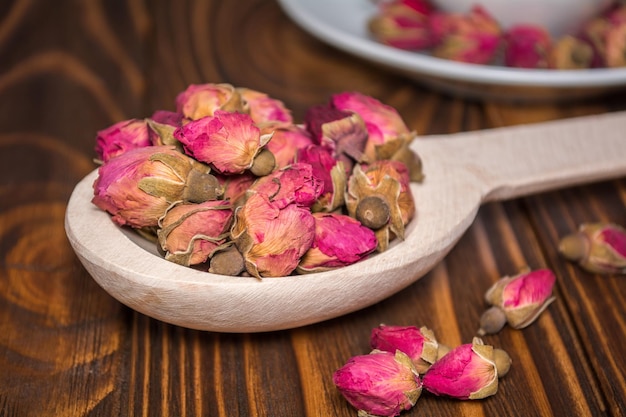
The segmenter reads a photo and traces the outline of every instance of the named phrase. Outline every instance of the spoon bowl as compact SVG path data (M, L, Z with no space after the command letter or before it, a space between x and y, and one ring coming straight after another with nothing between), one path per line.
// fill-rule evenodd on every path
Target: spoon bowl
M98 284L117 300L142 313L165 322L193 329L224 332L262 332L298 327L340 316L374 304L413 284L443 259L473 221L482 202L513 198L555 188L618 177L626 175L626 141L622 136L626 123L626 113L614 113L553 122L415 139L411 147L423 160L426 177L423 183L411 185L416 205L416 216L407 227L405 241L396 240L388 250L356 264L326 272L277 278L229 277L196 270L166 261L158 255L154 244L145 240L131 230L120 227L112 222L109 215L92 204L92 185L97 176L97 169L85 177L76 187L68 203L65 221L67 236L79 259Z

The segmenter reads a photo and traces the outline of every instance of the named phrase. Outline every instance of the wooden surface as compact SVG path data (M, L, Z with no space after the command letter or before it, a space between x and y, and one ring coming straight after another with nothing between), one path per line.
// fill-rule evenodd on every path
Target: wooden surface
M355 412L332 386L332 373L352 355L367 353L370 329L380 323L430 326L442 342L452 346L471 341L484 306L481 294L500 276L514 273L524 266L550 268L557 274L556 300L535 324L521 331L506 329L484 341L507 350L515 363L494 397L472 403L423 395L408 416L626 416L626 277L591 275L566 262L556 253L557 240L583 222L605 220L626 225L626 179L605 182L499 203L484 204L472 226L448 256L420 281L377 305L340 318L294 330L255 334L225 334L195 331L165 324L126 308L103 291L84 270L67 241L63 225L66 203L75 184L93 168L95 132L117 121L151 114L154 109L173 109L174 96L192 82L224 82L260 90L284 101L298 120L308 106L324 102L334 92L357 90L397 107L409 126L422 134L442 134L571 117L626 109L624 92L583 102L526 105L471 101L438 94L367 63L349 57L313 39L288 20L273 1L54 1L6 0L0 6L0 416L156 416L355 416Z

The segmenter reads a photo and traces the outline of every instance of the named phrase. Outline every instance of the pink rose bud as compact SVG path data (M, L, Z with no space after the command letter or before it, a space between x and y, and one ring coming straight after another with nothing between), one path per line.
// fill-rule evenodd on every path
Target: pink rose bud
M211 165L219 172L225 174L240 174L249 169L256 175L267 175L274 167L273 155L269 166L260 166L259 162L265 162L264 158L259 160L263 147L271 138L271 134L261 135L259 129L248 115L217 110L214 115L191 121L175 131L174 135L183 145L186 153L198 160Z
M291 112L287 109L282 101L269 97L267 94L246 88L237 88L237 92L239 93L248 109L251 117L256 124L269 123L279 124L287 126L293 123Z
M311 165L304 163L296 163L291 165L266 176L259 178L250 188L250 192L266 195L274 207L281 209L290 204L294 203L300 207L311 207L318 199L323 189L323 184L321 180L315 176Z
M266 195L258 193L252 193L244 205L238 208L235 215L235 222L231 230L231 236L244 258L246 270L253 276L258 278L287 276L295 270L301 258L310 247L313 241L315 233L315 220L309 210L292 204L279 208L272 204Z
M276 168L283 168L295 162L295 157L299 149L305 148L314 143L313 139L310 133L301 126L295 125L290 126L274 127L267 128L265 125L261 129L261 134L269 133L273 133L271 140L266 144L266 148L274 155L276 163Z
M325 147L318 145L309 145L309 146L299 149L297 155L297 160L301 163L309 164L312 168L313 175L321 181L323 185L320 195L311 210L318 212L332 212L344 205L344 196L346 189L347 178L344 167L342 162L334 158L331 150Z
M584 69L589 68L593 65L594 55L593 49L589 43L573 36L564 36L554 42L548 56L548 67L555 69Z
M210 168L171 148L163 145L132 149L111 159L99 168L98 176L93 185L94 191L93 204L110 213L117 224L139 228L156 226L160 218L172 204L180 202L200 202L217 199L223 193L216 178L209 174Z
M302 258L298 267L298 272L303 273L320 272L346 266L360 261L376 250L377 244L376 236L372 230L363 226L356 220L346 215L331 213L314 213L315 223L315 237L310 248Z
M218 200L195 204L185 204L177 205L167 211L160 224L160 228L157 232L159 244L165 253L165 259L186 266L201 264L208 260L220 246L226 242L233 214L229 202Z
M215 176L219 182L224 192L222 198L231 202L234 208L240 206L245 200L246 193L259 177L256 176L246 171L245 173L237 175L230 175L216 174Z
M451 350L431 366L423 377L423 387L431 393L440 396L446 396L463 400L470 400L481 399L493 395L497 392L499 379L508 373L511 362L509 355L504 351L485 344L480 338L474 338L472 344L464 344Z
M606 12L592 19L585 24L581 32L581 37L592 45L594 53L594 57L592 67L598 67L609 66L608 61L607 52L608 34L615 28L620 26L626 22L626 5L622 5L615 3L614 7L609 8ZM613 47L613 52L619 48Z
M560 241L559 248L560 253L567 259L578 263L581 267L590 272L603 274L626 274L626 230L617 224L607 223L590 223L580 225L578 232L565 237Z
M355 218L367 227L375 231L378 241L378 251L385 251L388 247L390 241L396 237L404 239L405 227L415 214L415 205L410 188L410 182L408 170L404 164L397 161L381 160L369 165L363 171L359 165L355 166L353 173L348 182L348 190L346 194L346 207L350 216Z
M608 31L606 35L605 54L606 66L612 68L626 67L626 23L620 23L622 24L612 26Z
M501 28L495 19L481 6L474 6L468 14L463 15L438 12L433 14L430 19L431 29L437 43L433 49L433 56L467 63L486 64L493 60L501 45L502 37Z
M368 23L368 27L371 33L382 43L396 48L408 50L420 50L428 48L433 45L433 40L428 22L428 18L433 9L429 2L425 0L391 0L393 1L380 2L378 12Z
M449 351L448 347L438 343L433 332L426 327L418 328L414 326L391 326L382 324L378 327L373 329L371 333L370 346L374 349L390 352L401 351L409 356L419 374L424 374L436 360Z
M150 132L146 121L142 119L132 119L119 122L97 133L96 144L95 150L99 158L102 162L106 162L110 159L129 150L152 145L150 138Z
M505 64L510 67L527 68L548 68L548 56L552 44L552 40L550 35L545 28L538 26L526 24L521 24L510 28L504 35L505 43L505 52L504 56Z
M392 353L373 350L371 354L353 357L342 367L333 374L333 382L347 401L359 411L359 416L398 416L402 411L411 409L420 397L422 389L422 382L409 357L400 351Z
M244 112L244 108L242 99L240 95L232 85L223 83L219 84L207 83L209 84L189 85L187 89L179 94L176 98L176 102L177 112L182 114L186 119L196 120L208 116L213 116L216 110L222 110L232 112Z
M479 335L498 333L506 323L515 329L524 328L533 323L538 317L556 298L551 295L556 279L554 273L546 268L537 270L525 272L512 277L504 277L498 280L485 294L485 299L492 307L481 316Z

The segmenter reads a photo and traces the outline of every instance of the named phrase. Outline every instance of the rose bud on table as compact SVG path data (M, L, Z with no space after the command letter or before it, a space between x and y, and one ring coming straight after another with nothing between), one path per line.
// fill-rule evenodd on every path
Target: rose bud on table
M114 157L131 149L144 147L152 145L149 128L146 120L140 119L131 119L116 123L105 129L98 131L96 139L96 145L95 149L100 162L105 162Z
M567 259L577 263L587 271L595 273L609 273L626 274L626 230L617 224L600 222L581 224L578 231L561 239L559 246L560 253Z
M246 112L242 98L236 88L229 84L225 83L215 84L211 83L205 84L190 84L187 89L178 94L175 101L176 103L177 112L183 115L186 119L195 120L208 116L213 116L216 110L221 110L231 112Z
M533 271L527 271L512 277L504 277L498 280L485 294L485 299L492 307L485 311L481 317L479 335L498 333L506 324L517 330L526 327L535 321L538 317L556 298L551 295L556 279L553 272L547 269L540 269Z
M451 350L431 366L422 378L423 388L433 394L440 396L446 396L463 400L472 400L485 398L493 395L497 392L499 379L508 373L511 362L509 355L504 351L485 344L480 338L474 338L472 344L464 344Z
M402 411L411 409L420 397L422 389L422 383L418 373L409 357L400 351L392 352L374 351L369 354L352 357L347 363L333 374L333 381L340 392L349 403L359 411L359 416L398 416Z

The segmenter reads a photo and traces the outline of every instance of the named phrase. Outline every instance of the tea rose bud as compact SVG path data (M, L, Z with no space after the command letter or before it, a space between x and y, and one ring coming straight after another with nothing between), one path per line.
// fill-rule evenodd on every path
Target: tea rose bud
M486 64L493 60L501 45L502 37L501 28L494 18L481 6L474 6L468 14L451 14L439 12L433 13L430 19L431 29L437 43L433 49L433 56L463 62L479 64Z
M303 256L297 269L301 273L321 272L353 264L363 259L376 250L377 244L376 236L372 230L363 226L356 220L346 215L330 213L314 213L315 223L315 237L310 248Z
M261 134L273 133L271 140L266 144L266 148L273 154L276 162L276 168L283 168L294 163L299 149L305 148L310 145L314 144L313 138L309 132L301 126L297 125L275 127L265 125L261 126Z
M93 185L94 191L93 204L110 213L117 224L139 228L157 226L159 218L163 216L168 208L176 202L200 202L216 199L223 193L215 177L209 174L209 167L167 146L150 146L130 150L110 160L99 168L98 176Z
M309 210L293 204L280 208L270 202L266 195L258 193L251 193L245 204L236 210L235 222L231 230L231 238L236 244L245 261L246 271L257 278L287 276L295 270L301 258L310 247L313 241L315 233L315 220Z
M394 0L392 1L379 3L379 8L378 12L368 23L368 27L371 33L382 43L396 48L408 50L420 50L428 48L433 45L433 40L428 22L428 17L433 9L429 2L425 0Z
M263 147L271 138L271 134L261 135L259 128L255 126L253 121L248 115L217 110L214 115L191 121L175 131L174 135L183 145L186 153L198 160L211 165L219 172L225 174L239 174L247 170L252 170L257 158L262 152ZM271 172L275 166L272 158L269 165L264 167L255 175L265 175Z
M535 321L538 317L556 298L551 295L556 278L552 271L545 269L525 272L512 277L504 277L498 280L485 294L485 299L492 307L481 316L479 335L498 333L507 322L513 329L520 329L526 327Z
M314 175L312 165L304 163L296 163L291 165L266 176L259 178L250 188L250 192L266 195L273 206L281 209L290 204L294 203L300 207L311 207L318 199L323 189L323 184L321 180Z
M177 112L182 114L186 119L196 120L208 116L213 116L216 110L222 110L232 112L245 112L244 105L239 93L232 85L224 83L218 84L209 83L205 84L190 85L176 97L176 102Z
M511 362L509 355L504 351L485 344L480 338L474 338L472 344L464 344L451 350L429 368L422 379L424 388L431 393L440 396L446 396L463 400L470 400L481 399L493 395L497 392L499 379L508 373Z
M100 161L105 162L114 157L131 149L144 147L152 145L150 138L150 133L146 121L141 119L132 119L119 122L97 133L96 144L95 150Z
M567 259L578 263L581 267L590 272L612 274L626 274L626 230L617 224L600 222L581 224L577 233L572 234L562 238L559 244L559 251Z
M347 178L344 167L342 162L334 158L330 149L319 145L310 145L305 148L299 149L297 155L297 160L301 163L309 164L312 168L313 175L323 183L321 193L317 200L312 207L313 212L332 212L344 205L344 195L346 190Z
M422 385L420 378L409 357L401 351L392 352L374 351L369 354L352 357L347 363L333 374L333 382L340 392L349 403L359 411L359 416L398 416L403 410L408 410L414 406L421 395Z
M590 44L580 39L573 36L564 36L556 41L549 52L548 59L548 67L555 69L586 69L592 66L594 55L593 49Z
M251 117L256 124L269 123L279 124L287 126L293 123L291 112L287 109L282 101L271 98L267 94L247 88L237 88L236 90L246 104Z
M219 200L217 201L209 201L198 204L185 204L177 205L167 211L160 223L161 228L157 232L159 243L165 254L165 259L186 266L203 263L212 256L213 252L221 245L225 243L228 236L233 213L229 202Z
M504 35L505 43L505 50L504 57L505 65L510 67L525 68L548 68L548 55L552 44L552 40L550 35L545 28L538 26L526 24L522 24L511 27Z
M378 240L378 251L385 251L393 238L397 237L404 239L404 228L413 217L415 212L415 205L411 191L408 171L405 165L397 161L382 160L374 162L363 171L359 165L355 166L353 173L348 182L348 189L346 195L346 207L350 216L354 217L367 227L374 229Z
M409 356L419 374L424 374L436 360L440 358L450 350L447 346L438 343L433 332L426 327L418 328L414 326L390 326L382 324L378 327L373 329L371 333L370 346L374 349L390 352L401 351Z

